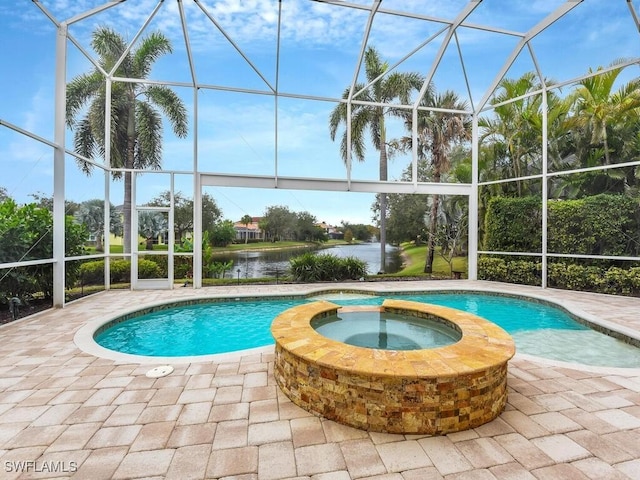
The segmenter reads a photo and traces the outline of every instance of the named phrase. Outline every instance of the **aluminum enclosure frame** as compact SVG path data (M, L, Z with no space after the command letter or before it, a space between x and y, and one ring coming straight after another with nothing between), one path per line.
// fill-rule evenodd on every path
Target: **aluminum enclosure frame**
M193 175L194 199L194 222L193 287L201 288L202 230L200 215L203 186L223 186L377 193L402 193L458 195L468 196L469 214L468 277L476 280L478 255L482 253L507 253L479 251L478 242L478 188L489 183L479 182L478 160L479 136L478 120L481 113L490 109L489 101L494 90L524 48L529 49L541 80L545 77L537 63L530 41L557 21L581 5L582 0L566 0L549 15L526 32L517 32L465 22L467 18L483 1L470 0L453 20L385 9L383 1L372 0L370 5L333 0L315 0L336 8L355 9L368 12L368 19L363 34L359 57L354 67L350 92L348 99L320 97L281 91L279 87L280 32L282 17L282 2L278 2L276 83L269 82L266 77L218 22L206 5L198 0L193 0L214 27L222 34L264 82L264 90L254 90L199 83L197 77L183 2L189 0L176 0L188 59L191 81L186 83L168 82L162 84L185 86L193 88L193 166L188 172L162 170L163 174L188 173ZM390 182L354 180L351 176L351 149L347 148L346 179L336 179L280 176L278 164L278 102L280 98L346 103L350 113L352 105L364 104L355 89L367 43L375 17L381 13L408 17L441 24L444 35L435 60L428 70L420 96L424 94L439 65L445 51L449 45L458 45L457 32L460 26L518 37L519 40L479 102L467 112L472 118L472 180L470 184L423 183L417 181L417 128L414 121L412 161L413 182ZM272 97L274 102L275 146L273 175L234 175L200 170L198 154L198 91L202 89L258 94ZM92 57L68 31L70 25L86 20L103 11L114 8L127 0L106 1L102 5L66 20L59 20L38 0L32 3L57 27L56 48L54 137L52 142L29 133L0 119L0 126L8 127L53 147L54 182L53 189L54 208L53 259L35 262L54 264L54 307L65 306L65 248L64 243L65 155L76 155L67 149L65 119L66 103L67 41L71 42L99 69ZM529 255L540 255L543 266L543 287L546 287L547 258L562 257L546 251L546 230L547 182L550 177L569 174L570 172L548 173L546 144L547 136L547 110L543 107L542 174L521 179L540 178L543 184L543 250ZM107 143L103 168L105 177L105 216L109 205L109 177L112 171L109 147ZM159 0L129 45L130 49L157 13L168 4L170 0ZM118 62L110 72L104 72L109 96L113 82L135 82L139 80L114 77ZM640 33L640 23L633 0L618 0L627 2L631 18ZM415 120L419 109L420 95L411 105L397 105L411 112ZM105 288L109 288L109 254L105 254ZM435 40L434 35L391 68L390 72L421 47ZM541 92L544 106L551 86L543 85ZM640 64L640 58L628 59L627 65ZM351 123L347 122L347 139L351 143ZM30 262L15 262L0 266L25 265ZM109 122L107 116L105 136L110 137ZM617 164L593 169L621 167ZM105 225L105 241L110 231ZM471 87L465 71L465 83ZM511 178L503 181L516 181L520 178ZM590 169L580 169L573 172L586 171ZM110 247L106 240L105 251ZM579 78L564 83L577 82ZM172 262L173 252L168 252ZM640 165L639 161L629 165Z

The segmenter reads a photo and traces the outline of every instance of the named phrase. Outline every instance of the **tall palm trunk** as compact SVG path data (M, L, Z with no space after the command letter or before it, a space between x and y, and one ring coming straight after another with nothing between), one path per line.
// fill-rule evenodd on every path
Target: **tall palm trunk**
M125 172L124 177L124 190L123 213L123 253L131 253L131 227L132 205L131 187L132 185L132 172Z
M427 257L425 262L424 273L432 273L435 253L436 242L437 224L439 201L439 194L434 194L433 196L430 214L428 248ZM441 179L441 173L437 167L434 172L433 179L434 183L440 183Z
M603 141L605 160L605 164L608 165L610 164L610 158L608 141L606 133L606 125L605 127L603 139Z
M379 196L380 210L380 243L381 247L380 270L379 268L380 273L386 273L386 223L387 201L387 194L382 192ZM386 135L383 115L381 115L380 124L380 156L379 177L381 181L386 181L388 178L388 160L386 148Z
M387 199L387 194L382 192L379 196L380 214L380 233L379 238L381 247L381 251L380 266L379 273L385 273L386 269L386 221Z
M131 253L131 248L132 235L131 228L131 224L133 207L132 190L133 173L127 170L124 175L124 191L123 214L124 223L123 228L123 249L124 253ZM135 154L135 92L132 90L130 94L130 102L128 115L127 138L127 149L125 163L125 168L130 169L134 168Z
M102 227L97 233L96 236L96 251L102 252L104 249L102 238L104 231Z
M424 269L424 273L432 273L435 253L436 242L437 222L439 195L435 194L433 197L433 202L431 207L429 228L428 251Z
M515 147L511 149L511 159L513 163L514 174L517 179L522 176L520 165L520 154L521 156L520 147L520 143L518 140ZM516 182L518 198L522 196L522 181L519 179Z

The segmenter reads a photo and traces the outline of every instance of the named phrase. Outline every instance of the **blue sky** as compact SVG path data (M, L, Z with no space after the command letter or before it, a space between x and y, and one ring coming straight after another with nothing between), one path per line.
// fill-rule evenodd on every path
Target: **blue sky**
M352 80L369 12L301 0L282 0L283 18L281 33L279 91L292 94L338 99ZM0 7L0 60L3 67L0 77L0 119L49 139L53 139L53 103L56 29L32 2L1 2ZM200 89L198 96L198 151L200 170L210 172L273 175L275 166L275 105L273 96ZM530 43L536 59L546 76L564 82L621 57L640 57L639 36L625 0L586 0ZM524 33L565 1L561 0L484 0L465 21L472 26L459 28L458 37L469 87L454 43L447 50L433 79L438 90L453 89L470 104L477 105L520 38L472 27L482 25ZM278 102L278 175L345 179L346 171L337 146L329 137L328 118L335 102L281 98ZM260 216L268 205L286 205L295 211L307 210L326 222L371 223L372 194L336 193L207 187L204 191L213 195L226 218L237 220L244 214ZM273 0L208 0L201 2L273 87L276 83L277 2ZM198 83L265 91L270 89L192 1L183 1ZM30 193L52 194L52 149L0 126L0 185L19 201L28 201ZM442 29L443 24L390 15L382 11L376 15L368 42L392 65ZM174 0L165 0L146 31L161 30L173 43L174 53L158 61L150 78L175 82L191 82L177 4ZM97 25L108 25L132 39L158 3L150 0L130 0L70 27L70 33L90 52L90 34ZM381 8L449 19L468 3L460 0L384 0ZM98 171L88 178L79 172L72 158L67 159L66 195L76 202L104 196L104 176ZM178 139L166 127L163 165L170 170L190 170L193 164L193 127L186 141ZM41 0L41 4L61 21L104 3L96 0ZM442 33L398 67L398 71L428 72L443 37ZM169 176L144 174L138 188L138 203L144 203L169 187ZM365 162L353 165L352 179L375 180L378 174L378 154L369 144ZM67 81L92 67L75 46L69 43ZM507 75L514 78L535 68L529 50L524 49ZM398 156L390 162L389 177L396 180L410 161L409 156ZM190 175L176 175L176 189L191 197L194 183ZM193 117L193 92L187 87L174 87ZM122 182L111 182L112 201L117 204L122 197ZM390 136L401 134L400 124L389 122ZM623 81L639 73L635 66L620 77ZM72 135L67 135L67 148L73 148ZM354 1L365 6L372 2Z

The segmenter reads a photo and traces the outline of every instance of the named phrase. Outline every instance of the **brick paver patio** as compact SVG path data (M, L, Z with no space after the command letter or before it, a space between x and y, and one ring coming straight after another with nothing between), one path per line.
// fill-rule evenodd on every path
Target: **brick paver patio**
M279 390L273 379L273 346L248 354L230 354L213 361L174 363L174 373L154 380L144 374L157 363L134 363L98 357L77 348L73 335L87 322L160 301L197 296L230 296L297 292L321 288L316 285L257 286L217 287L200 290L178 288L172 291L110 291L72 303L62 310L51 310L0 328L0 478L159 479L295 479L338 480L373 478L381 480L476 479L640 479L640 369L580 368L518 355L509 363L509 397L507 407L498 419L475 429L437 437L368 433L319 418L293 405ZM483 288L540 295L640 333L640 299L624 298L482 282L450 281L340 284L338 288L374 289L382 292L403 288L422 290L437 288Z

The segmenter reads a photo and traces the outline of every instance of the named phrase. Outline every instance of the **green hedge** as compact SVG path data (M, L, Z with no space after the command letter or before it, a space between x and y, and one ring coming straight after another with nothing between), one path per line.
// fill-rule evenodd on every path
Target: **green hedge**
M156 274L154 268L145 264L145 268L151 268L153 271L148 274L159 275L156 277L140 277L143 278L166 278L168 275L168 255L148 255L147 257L141 260L149 261L154 263L158 266L159 272ZM188 278L192 268L192 258L183 256L174 256L174 279L181 279Z
M601 194L574 200L553 200L548 202L548 249L549 253L597 255L615 255L636 256L640 254L640 207L637 200L624 195ZM537 197L511 198L497 197L490 200L485 218L485 228L484 249L491 251L526 252L541 252L541 200Z
M495 197L489 201L485 218L485 228L484 249L490 251L527 252L541 252L541 199L537 197L512 198L504 197Z
M554 253L569 254L573 253L595 255L627 255L634 256L638 254L640 237L638 221L639 211L637 200L623 195L612 195L603 194L575 200L555 201L549 203L548 221L549 225L548 238L548 251Z
M626 269L615 266L605 267L590 265L581 265L564 262L553 262L548 264L547 281L549 287L572 290L611 294L640 296L640 267L634 267ZM478 279L530 285L541 285L541 263L533 261L513 260L494 257L481 257L478 262Z
M532 261L511 259L507 260L497 257L480 257L478 261L478 279L483 280L498 281L528 285L541 285L541 263Z
M85 285L102 285L104 282L104 260L98 260L84 263L80 266L80 280ZM130 280L130 261L126 260L112 260L110 263L110 279L111 283L128 283ZM163 278L161 269L158 264L150 260L144 259L139 259L138 264L138 274L139 278Z

